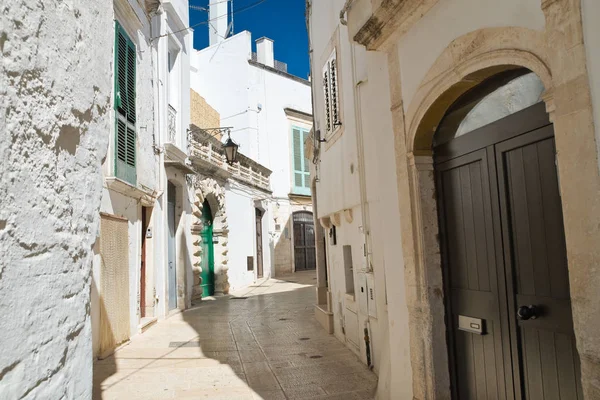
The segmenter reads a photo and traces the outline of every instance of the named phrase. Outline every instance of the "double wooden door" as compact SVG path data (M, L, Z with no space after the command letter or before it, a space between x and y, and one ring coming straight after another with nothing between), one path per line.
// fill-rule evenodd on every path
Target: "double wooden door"
M442 256L447 300L447 321L453 398L463 400L505 399L574 400L582 398L579 361L574 339L562 213L555 158L554 134L542 103L434 148Z
M308 270L316 270L315 231L313 217L313 213L306 211L301 211L293 213L294 245L295 271Z

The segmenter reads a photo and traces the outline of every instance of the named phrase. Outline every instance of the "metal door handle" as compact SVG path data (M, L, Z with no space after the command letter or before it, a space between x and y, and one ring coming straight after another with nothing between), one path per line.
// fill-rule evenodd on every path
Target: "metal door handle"
M169 268L172 268L173 267L173 263L171 260L169 263Z
M521 320L524 320L535 319L539 316L539 312L538 308L534 305L530 305L526 306L522 306L518 308L517 313L517 318Z

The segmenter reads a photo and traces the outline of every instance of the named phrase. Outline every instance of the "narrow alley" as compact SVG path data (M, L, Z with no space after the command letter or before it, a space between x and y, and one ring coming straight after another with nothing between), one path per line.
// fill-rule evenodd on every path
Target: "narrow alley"
M333 336L326 333L314 318L314 295L316 278L313 270L277 279L270 279L227 296L205 299L199 305L159 323L142 335L133 336L130 343L106 359L95 362L94 370L94 399L262 399L327 399L370 400L377 384L377 377L364 366L350 350Z

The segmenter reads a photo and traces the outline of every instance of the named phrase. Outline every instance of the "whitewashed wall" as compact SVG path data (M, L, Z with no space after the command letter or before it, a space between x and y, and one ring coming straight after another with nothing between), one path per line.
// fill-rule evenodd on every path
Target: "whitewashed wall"
M145 10L135 1L128 1L132 14L119 12L115 9L114 18L120 23L136 46L136 104L137 126L136 159L137 186L147 188L150 192L158 189L158 170L153 149L154 133L154 90L151 84L154 72L150 49L150 23L145 14ZM137 199L107 188L106 183L102 192L101 212L126 218L129 222L129 250L128 255L129 277L129 304L130 336L136 335L139 322L138 295L140 288L141 243L141 205ZM114 99L111 99L111 109L110 142L106 159L103 165L104 177L114 177L115 150ZM93 343L94 355L98 354L100 338L98 334L101 304L96 289L92 294L92 307L90 312L94 328ZM93 276L97 287L101 269L100 255L94 257ZM112 26L113 46L110 76L114 78L114 22Z
M112 4L74 0L67 5L61 1L50 0L42 2L26 0L6 8L0 16L0 51L3 59L0 76L0 224L0 307L3 317L0 353L0 391L2 399L37 398L92 398L92 359L91 322L89 318L92 252L99 226L99 210L102 186L101 160L105 157L109 139L112 80Z
M314 2L311 14L311 38L313 50L313 85L315 93L317 128L324 132L324 100L321 69L336 43L341 99L343 132L339 138L322 145L317 187L319 204L318 215L323 217L335 212L352 211L353 221L349 224L342 216L342 224L337 229L337 245L331 245L329 238L327 249L335 335L366 362L366 351L362 330L368 325L371 343L372 362L379 377L378 393L381 398L410 398L412 385L407 328L407 310L404 292L404 271L403 267L394 155L394 143L390 107L387 59L385 55L367 52L359 46L352 47L347 28L339 24L339 14L344 1L324 4ZM359 163L357 149L357 127L359 123L362 130L366 189L365 218L363 222L359 181ZM343 257L343 245L351 245L354 268L354 296L346 294L346 281ZM364 255L365 231L370 232L370 266L373 272L368 272L367 259ZM374 305L369 302L366 294L371 287L374 291Z
M253 283L256 279L257 270L256 249L256 233L255 212L257 204L254 199L267 198L266 194L234 181L229 181L225 187L225 199L228 228L228 279L231 291ZM262 219L263 237L263 276L268 278L271 274L271 260L268 230L269 212L265 212ZM254 268L251 272L247 270L247 256L254 257Z

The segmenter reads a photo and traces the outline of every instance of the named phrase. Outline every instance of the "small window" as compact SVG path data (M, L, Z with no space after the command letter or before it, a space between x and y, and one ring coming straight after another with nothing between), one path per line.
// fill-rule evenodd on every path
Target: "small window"
M352 250L350 245L343 245L343 257L345 276L345 286L347 294L354 294L354 271L352 257Z
M327 134L330 134L336 131L342 124L340 120L339 90L338 83L338 70L336 54L335 48L323 68L323 81L326 127Z
M488 79L481 84L465 94L452 105L440 123L434 138L435 146L443 144L454 138L464 135L543 101L541 97L545 89L543 83L536 74L524 68L521 68L500 73Z
M304 147L304 143L308 137L309 131L305 129L293 126L292 129L292 158L293 174L292 178L293 184L293 194L310 195L310 179L309 162L306 158Z

